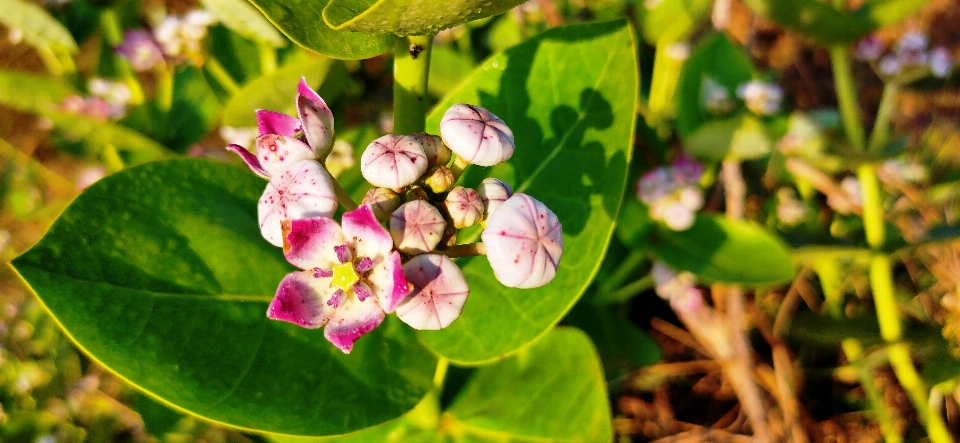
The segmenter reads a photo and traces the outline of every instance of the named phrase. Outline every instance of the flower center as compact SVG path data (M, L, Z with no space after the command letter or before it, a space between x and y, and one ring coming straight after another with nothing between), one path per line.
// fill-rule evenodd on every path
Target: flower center
M360 278L356 271L353 262L348 261L337 265L333 267L332 285L348 293L360 279Z

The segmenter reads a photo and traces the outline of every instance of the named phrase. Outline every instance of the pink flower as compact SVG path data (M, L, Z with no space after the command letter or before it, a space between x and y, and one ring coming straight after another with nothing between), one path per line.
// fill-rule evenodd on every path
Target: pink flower
M266 240L278 247L283 245L281 224L284 220L314 217L329 217L333 215L338 205L331 177L316 160L302 160L277 171L271 178L258 203L258 216L261 233Z
M555 277L564 248L562 227L556 215L542 203L523 193L517 193L508 199L491 215L481 236L486 249L488 259L496 277L504 286L520 288L534 288L549 283Z
M162 51L150 32L142 30L137 30L127 31L122 42L115 49L117 54L129 61L135 71L147 71L164 62L164 56Z
M681 231L688 229L694 223L697 211L702 208L704 203L698 184L703 169L701 165L686 155L679 157L670 167L660 167L643 175L637 185L637 198L649 206L651 218L663 222L672 230Z
M289 220L284 222L283 235L284 254L288 261L302 270L290 273L281 282L267 312L268 318L292 323L305 328L324 328L324 336L345 353L350 353L356 340L379 325L411 291L404 273L399 253L393 250L393 244L389 234L377 221L369 207L364 205L343 215L342 227L332 219L325 217Z

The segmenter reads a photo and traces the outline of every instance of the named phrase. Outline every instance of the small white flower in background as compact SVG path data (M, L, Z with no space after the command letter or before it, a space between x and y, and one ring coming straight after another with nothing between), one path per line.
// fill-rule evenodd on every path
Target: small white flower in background
M737 92L738 97L743 99L748 109L755 114L762 116L769 116L779 111L783 98L783 90L775 83L756 80L753 80L739 86Z
M207 34L207 28L217 22L214 15L204 10L192 10L183 17L175 16L166 16L154 29L154 37L165 54L170 57L189 56L200 52L200 42Z
M732 111L736 105L731 96L730 92L726 87L715 80L711 77L707 76L703 78L701 86L701 94L700 98L702 107L713 115L723 115Z
M825 143L821 128L815 120L808 115L800 112L794 112L789 116L787 131L777 143L777 149L781 151L784 155L791 156L803 155L809 157L815 157L821 154Z
M244 146L252 145L256 139L258 134L256 127L240 127L222 126L219 130L220 137L228 144L234 144Z
M102 178L108 173L102 165L92 166L83 168L77 176L76 179L76 190L83 190Z
M909 160L892 159L886 161L881 165L880 170L881 176L908 183L922 183L929 179L929 171L925 166Z
M782 188L778 190L776 195L777 199L776 214L779 221L785 225L789 226L793 226L799 223L806 217L807 211L803 203L798 199L794 190L790 188Z
M860 40L857 45L855 51L855 55L858 59L866 61L875 61L880 57L884 49L882 41L875 35L870 35Z
M904 64L914 64L919 65L926 64L928 55L927 50L929 42L927 35L921 32L913 30L909 31L902 35L895 45L894 51Z
M325 165L328 171L335 178L339 177L342 173L353 167L356 163L353 153L353 146L348 142L341 140L334 141L333 147L326 160Z
M951 53L946 48L940 47L931 50L929 64L931 73L938 78L944 78L948 76L952 69L955 61Z
M695 161L684 155L669 167L660 167L643 175L637 184L637 195L639 199L650 207L650 215L652 219L660 221L667 225L671 230L682 231L687 229L694 223L697 211L702 208L704 202L698 184L703 167Z
M688 44L681 42L677 42L669 45L666 49L666 55L672 59L676 61L684 61L688 59L690 55L690 47Z
M95 97L103 99L109 106L109 114L111 118L118 119L125 115L126 108L132 99L132 93L127 85L121 82L115 82L100 78L93 78L88 83L88 91Z
M890 77L895 76L900 73L903 67L900 61L896 56L892 55L888 55L881 59L878 69L882 75Z
M655 286L655 292L662 298L670 302L672 308L683 313L689 313L700 309L703 305L702 293L697 287L694 275L689 272L678 272L661 262L655 260L651 273Z
M135 71L146 71L151 69L164 62L163 53L151 33L145 30L132 30L125 33L124 40L115 49L118 55L128 60Z
M663 0L645 0L644 3L644 7L649 10L655 9L656 8L661 4Z

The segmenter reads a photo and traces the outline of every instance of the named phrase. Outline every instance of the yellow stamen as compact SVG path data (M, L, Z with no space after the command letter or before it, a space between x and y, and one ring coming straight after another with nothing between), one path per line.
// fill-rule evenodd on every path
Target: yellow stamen
M356 283L360 280L359 276L356 272L352 261L333 266L332 285L348 293Z

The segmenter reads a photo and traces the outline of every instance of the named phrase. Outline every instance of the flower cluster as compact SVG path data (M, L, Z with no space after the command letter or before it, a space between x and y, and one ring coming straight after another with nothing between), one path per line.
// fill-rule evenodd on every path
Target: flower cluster
M689 272L678 272L661 262L655 261L652 268L651 273L655 286L655 292L662 298L668 301L673 309L680 313L690 313L700 310L704 305L703 294L697 286L694 275Z
M333 114L320 96L301 79L296 97L297 117L266 110L257 110L258 131L255 153L233 143L227 149L238 154L253 172L269 181L259 203L258 212L261 233L268 242L283 249L286 259L299 269L283 278L266 316L308 328L323 328L326 339L348 354L358 338L377 327L390 312L415 329L444 329L460 316L470 291L464 275L452 258L470 255L486 255L497 279L508 287L531 288L546 284L555 277L563 249L562 229L557 216L539 201L522 193L514 193L510 185L496 178L486 178L476 190L455 185L467 165L492 166L508 160L514 152L513 132L501 119L483 108L460 103L450 108L442 119L439 136L425 133L381 136L366 147L359 161L361 174L372 186L359 206L352 203L328 170L333 161L339 169L353 161L349 144L335 141ZM480 243L458 244L458 230L481 224ZM338 224L332 217L340 203L348 209Z
M739 86L737 90L737 94L744 102L747 108L756 115L763 116L767 116L772 115L779 111L783 98L783 90L775 83L756 80L752 80Z
M122 43L115 48L116 53L129 61L135 71L147 71L161 65L168 59L175 61L186 59L191 60L198 65L202 60L201 42L207 36L208 28L217 22L216 17L208 11L201 9L189 11L184 17L169 15L162 18L153 29L152 33L143 29L128 31Z
M903 34L893 46L889 54L883 57L884 45L876 35L866 37L857 44L855 54L859 59L870 62L874 65L875 70L882 76L893 81L905 83L929 74L943 79L952 71L954 63L954 56L945 47L928 48L929 44L927 35L918 31L911 31Z
M129 88L123 82L114 82L100 78L95 78L88 82L89 96L84 97L77 95L71 95L64 98L60 104L60 109L64 112L81 116L85 116L100 121L112 119L116 120L121 118L126 114L126 109L132 98L132 94Z
M698 183L704 168L699 163L684 154L676 160L671 166L658 168L644 174L639 181L637 187L637 196L641 201L649 206L651 218L662 222L671 229L681 231L688 229L695 220L696 212L701 209L704 203Z

